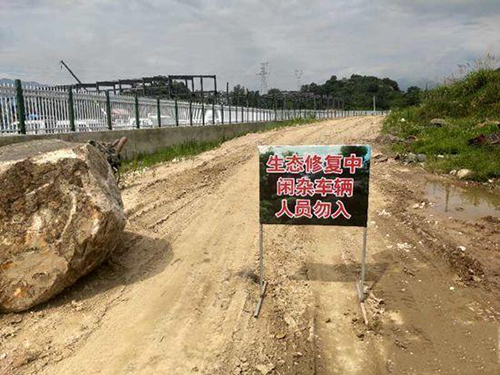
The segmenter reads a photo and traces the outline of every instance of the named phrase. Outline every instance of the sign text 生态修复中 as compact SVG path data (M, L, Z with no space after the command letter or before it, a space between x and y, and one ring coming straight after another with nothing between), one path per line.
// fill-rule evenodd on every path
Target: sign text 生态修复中
M358 226L365 227L367 222L369 175L371 148L365 145L345 145L341 146L259 146L260 160L260 222L264 224L329 225Z

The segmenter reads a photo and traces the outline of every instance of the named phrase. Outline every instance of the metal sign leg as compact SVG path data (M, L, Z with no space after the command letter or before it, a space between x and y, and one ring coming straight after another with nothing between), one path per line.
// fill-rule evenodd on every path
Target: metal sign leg
M258 303L254 312L254 317L258 317L261 308L267 285L267 281L264 281L264 277L263 272L264 274L263 251L263 224L260 224L259 229L259 289L260 295Z
M366 297L365 288L366 266L366 256L367 234L367 227L364 227L363 240L362 256L361 261L361 280L358 282L357 287L360 302L364 301Z

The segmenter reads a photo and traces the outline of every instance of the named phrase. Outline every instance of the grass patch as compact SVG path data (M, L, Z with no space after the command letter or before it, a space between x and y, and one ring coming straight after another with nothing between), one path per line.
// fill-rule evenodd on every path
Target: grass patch
M447 173L463 168L470 169L473 173L469 178L479 181L500 177L500 146L483 145L479 146L468 145L469 140L482 134L486 135L500 131L494 123L500 119L500 70L488 70L469 73L464 79L449 86L440 87L430 91L424 97L420 106L393 111L384 121L383 132L397 136L405 140L414 135L417 139L412 142L398 142L393 145L394 151L401 153L413 152L425 154L428 160L427 166L430 170ZM440 127L430 126L430 120L434 118L446 119L447 125Z
M228 140L242 136L252 132L247 132L232 138L225 138L213 141L205 141L201 142L192 140L179 144L160 149L153 154L139 153L131 160L123 162L120 171L123 173L149 167L178 158L182 158L194 156L199 154L216 148ZM284 127L302 125L319 121L313 117L309 118L303 119L297 119L279 122L271 122L266 125L265 129L259 131L259 133Z

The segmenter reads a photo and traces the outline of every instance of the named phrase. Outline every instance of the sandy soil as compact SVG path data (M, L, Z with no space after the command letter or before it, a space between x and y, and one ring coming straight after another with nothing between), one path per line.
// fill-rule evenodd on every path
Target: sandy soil
M190 159L170 163L126 176L122 192L129 221L122 245L107 262L52 301L30 312L0 316L0 374L447 374L500 374L499 330L500 310L500 239L498 219L490 217L471 222L434 214L427 207L413 208L425 201L424 188L429 175L419 167L406 167L377 154L372 165L368 246L368 285L371 293L366 303L368 325L364 324L355 288L358 273L363 231L358 228L265 226L265 271L269 286L259 319L252 317L258 294L257 273L258 257L258 171L256 145L264 144L372 144L380 152L375 141L382 119L369 117L329 121L246 136L225 143L219 148Z

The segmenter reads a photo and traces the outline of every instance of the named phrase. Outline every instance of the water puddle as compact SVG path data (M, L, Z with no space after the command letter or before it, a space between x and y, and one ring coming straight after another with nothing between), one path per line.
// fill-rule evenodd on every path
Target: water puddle
M491 191L483 187L479 186L460 187L450 184L434 181L429 181L426 185L426 198L435 204L430 208L438 213L447 215L457 219L468 220L476 220L487 216L500 217L500 194Z

